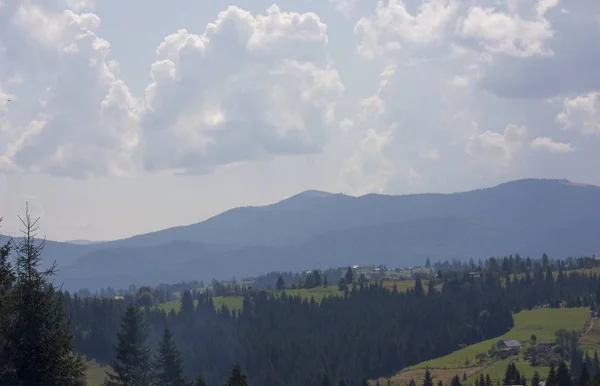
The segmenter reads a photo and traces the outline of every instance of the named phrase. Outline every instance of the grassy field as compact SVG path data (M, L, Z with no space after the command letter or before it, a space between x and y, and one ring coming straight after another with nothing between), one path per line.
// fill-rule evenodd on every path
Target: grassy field
M88 361L87 364L88 365L86 373L86 382L87 386L101 386L105 379L105 375L106 367L101 366L94 361Z
M320 302L324 298L332 296L342 296L343 292L338 290L337 284L325 287L321 286L309 289L287 289L285 291L288 296L299 296L303 299L307 299L314 298L316 302ZM243 298L240 296L232 296L228 297L216 297L212 299L216 309L220 309L224 305L231 310L238 310L242 308ZM390 280L383 280L384 287L390 289L396 284L398 291L405 291L411 288L414 288L415 280L400 280L396 281ZM162 309L169 313L172 310L178 312L181 306L180 300L176 300L154 306L158 309ZM424 288L427 288L428 283L425 279L423 283ZM278 294L277 290L272 293Z
M538 342L552 342L556 331L562 328L569 330L583 331L589 323L589 308L583 307L581 308L566 308L556 309L544 308L523 311L514 316L515 326L508 332L502 336L469 346L445 356L421 363L406 369L390 378L391 385L398 386L404 386L411 379L419 380L423 377L425 369L429 367L434 374L438 374L438 379L445 381L456 375L462 376L465 372L469 380L468 384L474 383L474 377L482 373L489 374L494 382L501 381L508 364L516 359L515 363L517 367L526 378L531 379L534 371L538 371L542 377L547 376L548 368L541 367L533 368L521 357L495 361L490 359L480 363L476 359L477 354L486 353L500 339L513 339L525 342L529 341L532 334L536 334ZM600 326L595 325L592 329L582 337L582 347L589 349L596 347L600 348ZM382 378L379 384L386 384L387 380Z

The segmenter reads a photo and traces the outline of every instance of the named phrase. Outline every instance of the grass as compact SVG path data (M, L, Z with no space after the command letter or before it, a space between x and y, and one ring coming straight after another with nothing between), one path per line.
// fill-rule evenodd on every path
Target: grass
M320 303L324 298L334 296L342 296L343 292L338 289L337 285L332 285L325 287L321 286L309 289L286 289L285 291L288 296L299 296L303 299L309 299L314 298L316 302ZM231 310L241 310L244 297L238 296L232 296L228 297L216 297L212 299L216 309L220 309L224 305ZM405 291L414 288L415 280L383 280L384 287L390 289L396 284L398 291ZM179 313L181 305L180 299L174 301L166 302L155 306L156 309L161 309L168 313L172 310ZM427 288L428 283L425 279L422 287ZM272 291L273 293L278 294L278 291Z
M524 342L530 340L532 334L536 334L538 342L552 342L556 331L562 328L569 330L580 330L585 327L586 319L589 314L589 308L583 307L581 308L561 308L557 309L549 308L542 308L531 310L522 311L514 316L515 326L508 332L502 336L485 341L463 348L443 357L421 363L411 368L465 368L468 360L471 366L475 366L475 356L480 353L485 353L499 340L515 339Z
M87 386L102 386L105 379L105 375L106 367L100 366L97 362L93 361L88 361L87 364L86 378L86 382Z
M426 368L430 368L433 376L446 382L456 375L462 378L463 374L467 375L467 385L474 384L475 378L482 374L489 374L494 384L502 381L506 368L513 360L520 372L528 379L532 378L534 372L538 371L541 377L545 377L550 369L546 367L533 367L523 359L522 355L501 360L489 359L477 364L476 354L485 353L499 340L514 339L523 342L529 341L532 334L536 334L538 342L552 342L556 331L560 329L582 331L589 322L589 307L580 308L562 308L558 309L546 308L540 308L532 310L526 310L514 315L515 326L503 336L495 338L463 348L443 357L420 363L404 370L389 378L391 386L404 386L413 378L418 384L423 377ZM594 324L593 328L581 338L582 348L590 350L596 348L600 349L600 322ZM388 378L379 379L380 384L386 384ZM375 384L372 380L371 385Z

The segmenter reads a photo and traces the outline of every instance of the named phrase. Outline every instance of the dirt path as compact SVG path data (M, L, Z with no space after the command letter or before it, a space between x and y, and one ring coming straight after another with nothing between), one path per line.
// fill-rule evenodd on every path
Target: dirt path
M593 328L595 324L596 318L592 318L594 319L591 319L590 324L588 328L582 335L583 336L589 333Z

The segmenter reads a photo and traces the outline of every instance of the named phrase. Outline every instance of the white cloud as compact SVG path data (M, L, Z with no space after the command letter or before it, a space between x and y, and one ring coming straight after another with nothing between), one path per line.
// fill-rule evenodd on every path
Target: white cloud
M342 132L349 132L354 126L354 121L348 118L345 118L340 122L339 127Z
M600 92L592 92L586 95L579 96L572 98L565 98L564 103L564 109L557 117L557 122L561 124L565 130L574 128L581 131L584 135L596 134L600 134Z
M550 22L543 16L551 4L549 0L540 0L543 2L538 5L538 14L533 20L525 20L518 14L511 14L500 12L492 8L485 8L478 6L474 6L469 9L467 17L460 20L457 26L457 32L460 37L474 41L490 53L503 54L521 57L528 57L538 55L551 55L552 51L546 47L546 44L554 35Z
M355 33L359 35L361 40L358 46L358 52L363 56L371 59L391 51L406 47L413 47L431 44L443 40L448 32L449 27L457 9L457 3L453 0L428 0L422 2L416 14L411 14L403 0L390 0L386 2L378 0L374 15L361 18L355 26Z
M551 138L547 137L537 137L532 141L531 146L533 149L540 150L546 150L553 153L566 153L571 152L575 150L571 144L567 143L555 142Z
M357 194L364 194L370 192L384 193L386 189L388 181L394 172L394 164L383 154L387 146L389 146L392 135L391 131L379 134L371 127L365 131L363 138L359 141L359 147L355 153L345 162L342 172L344 179L348 184L353 192Z
M327 41L326 26L315 13L302 14L281 12L277 6L272 6L265 14L255 16L237 7L230 7L220 14L216 21L208 25L203 35L195 35L182 30L166 38L158 48L159 60L152 65L153 83L146 89L146 112L144 118L144 162L150 170L173 169L202 173L210 171L219 165L277 155L318 153L326 143L330 126L334 119L336 101L345 89L337 72L327 61L325 54Z
M495 132L488 130L479 133L471 137L465 148L466 152L478 160L474 162L485 162L494 170L499 171L503 171L508 167L514 159L523 149L528 136L528 130L525 126L513 124L508 124L502 133Z
M95 14L78 14L62 8L60 2L32 2L11 2L8 29L0 31L0 45L5 46L5 54L10 58L4 71L9 79L21 78L23 82L11 82L19 102L12 107L9 116L10 128L1 134L0 157L3 167L12 170L23 169L73 177L83 177L89 175L119 174L134 170L132 155L137 142L136 102L124 83L118 80L107 64L107 57L110 46L108 42L98 37L94 31L101 22ZM29 112L29 119L23 119L25 110Z

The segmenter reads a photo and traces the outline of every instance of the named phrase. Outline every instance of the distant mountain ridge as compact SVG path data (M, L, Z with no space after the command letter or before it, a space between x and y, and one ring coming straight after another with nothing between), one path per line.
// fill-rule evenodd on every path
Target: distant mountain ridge
M48 243L46 259L56 259L61 269L59 279L71 288L86 284L92 288L107 286L125 286L133 282L151 284L178 280L242 277L276 269L305 269L354 264L383 263L393 265L411 265L422 263L427 256L433 260L480 258L513 253L537 256L545 252L554 256L592 254L600 251L600 187L573 183L566 180L542 180L528 179L509 182L494 187L453 194L416 194L400 196L371 194L359 197L316 191L307 191L270 205L232 209L199 223L172 228L115 241L86 245Z

